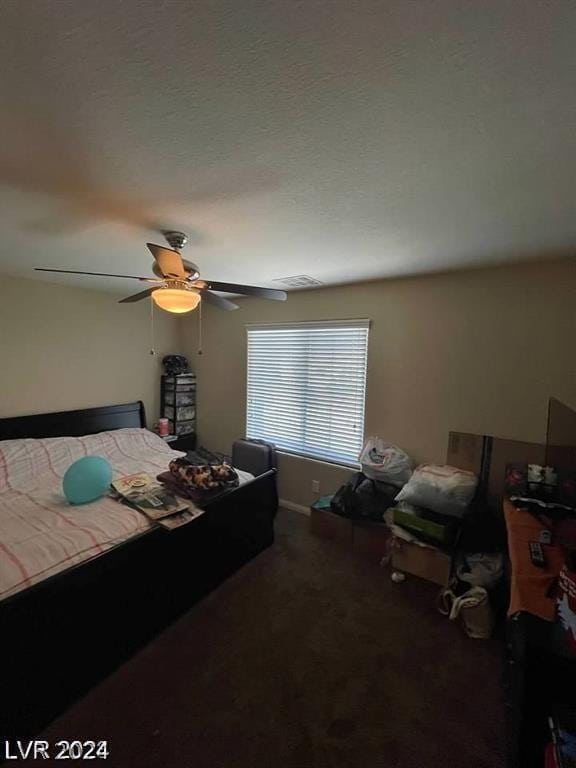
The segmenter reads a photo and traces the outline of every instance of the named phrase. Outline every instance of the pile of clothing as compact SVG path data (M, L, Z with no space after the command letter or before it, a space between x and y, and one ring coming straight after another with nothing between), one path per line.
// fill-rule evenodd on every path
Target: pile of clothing
M204 502L221 492L239 485L239 478L237 473L228 462L199 463L194 458L189 456L172 460L169 465L169 471L160 474L157 479L167 487L172 493L192 500L197 504Z

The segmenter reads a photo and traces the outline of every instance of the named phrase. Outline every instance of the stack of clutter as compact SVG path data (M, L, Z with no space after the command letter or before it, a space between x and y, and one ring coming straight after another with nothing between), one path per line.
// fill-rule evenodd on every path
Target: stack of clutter
M410 479L396 497L396 505L387 511L386 516L394 535L392 542L392 564L394 568L406 569L444 585L438 600L438 610L452 621L459 620L469 637L480 639L490 637L493 631L494 619L488 591L496 586L503 573L503 559L501 553L473 553L457 552L457 545L463 521L469 513L479 481L474 473L449 466L423 465L416 468ZM407 540L416 546L427 548L425 553L413 547L408 558L402 551L402 542Z
M337 515L354 520L370 520L384 524L384 515L387 509L392 506L398 492L411 477L413 464L409 456L398 447L377 437L370 437L366 441L359 458L363 470L354 474L333 496L330 503L330 509Z
M411 540L416 540L429 545L451 549L456 541L462 518L467 514L477 486L477 478L473 473L448 466L422 465L415 470L410 479L395 497L395 504L386 514L386 519L400 537Z
M477 478L473 473L453 467L427 464L417 467L406 484L395 497L395 503L386 513L385 518L393 534L391 545L391 557L393 568L412 573L445 586L450 579L453 555L458 541L462 520L468 512L477 487Z
M392 579L397 582L403 580L405 572L439 584L443 587L438 600L439 611L452 620L460 619L467 634L471 637L480 638L489 637L493 628L493 618L488 592L502 577L503 563L501 554L473 553L458 552L460 536L464 523L469 516L478 486L478 478L473 472L446 465L423 464L412 470L411 460L401 449L378 438L369 438L360 457L363 474L385 490L385 497L378 500L378 509L392 533L389 543L389 560L393 568Z

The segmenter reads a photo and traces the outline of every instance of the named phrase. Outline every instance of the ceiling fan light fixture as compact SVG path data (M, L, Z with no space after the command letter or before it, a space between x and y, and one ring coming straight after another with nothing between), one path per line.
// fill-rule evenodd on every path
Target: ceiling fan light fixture
M159 288L151 294L153 300L158 307L166 311L177 314L183 314L191 311L195 309L201 301L201 297L199 293L192 289L171 288Z

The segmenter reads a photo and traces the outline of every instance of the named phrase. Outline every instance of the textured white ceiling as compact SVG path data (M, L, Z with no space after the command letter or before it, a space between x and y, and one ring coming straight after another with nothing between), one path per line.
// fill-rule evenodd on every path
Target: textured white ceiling
M457 0L87 0L4 0L0 9L0 272L33 276L33 265L151 274L145 240L162 241L153 228L176 226L193 235L185 256L199 264L203 277L264 284L275 278L307 273L329 284L514 259L570 253L576 243L576 98L576 4L571 0L485 0L480 4ZM58 281L129 293L140 288L129 281L63 277Z

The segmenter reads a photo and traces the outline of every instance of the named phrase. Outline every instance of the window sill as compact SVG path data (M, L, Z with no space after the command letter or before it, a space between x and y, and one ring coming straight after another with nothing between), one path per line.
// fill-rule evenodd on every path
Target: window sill
M361 467L360 463L350 463L338 462L333 460L320 458L293 452L288 451L284 449L277 449L277 454L279 455L302 460L309 462L313 462L325 465L330 467L352 471L360 471Z

